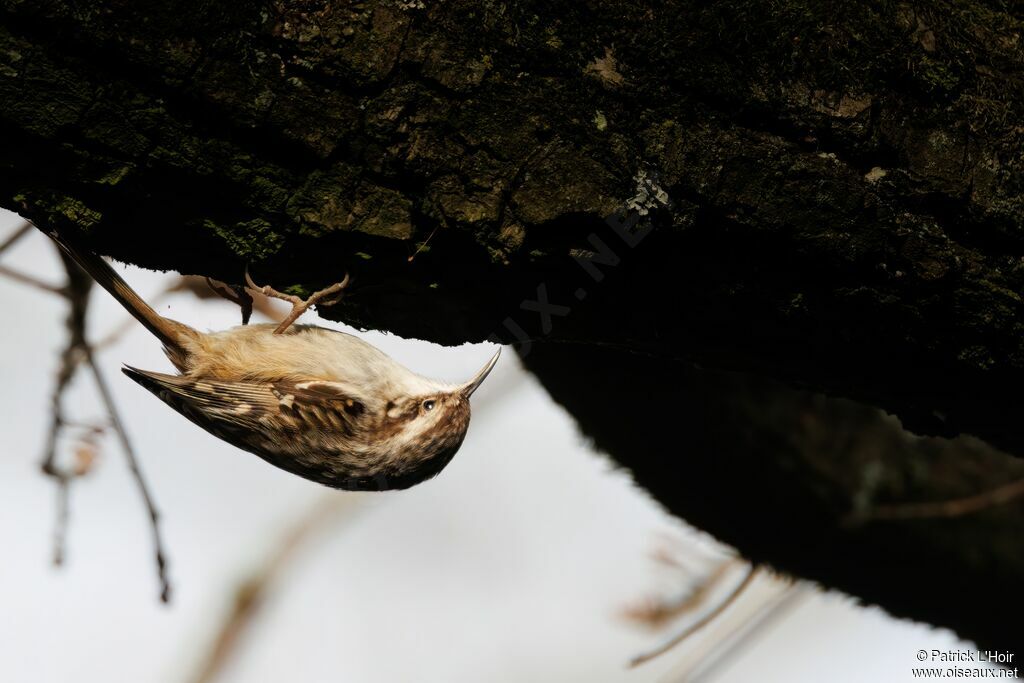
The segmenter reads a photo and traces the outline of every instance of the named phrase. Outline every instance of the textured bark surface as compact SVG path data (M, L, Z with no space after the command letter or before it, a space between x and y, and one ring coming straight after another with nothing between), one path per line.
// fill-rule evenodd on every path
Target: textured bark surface
M756 557L990 643L1011 636L1024 555L1018 548L1024 513L1012 506L966 518L850 528L837 523L850 509L873 501L963 496L1022 474L1017 460L974 442L915 441L874 411L777 386L689 369L681 363L748 372L887 408L919 434L977 434L1007 451L1024 455L1024 430L1017 390L1024 379L1024 156L1024 10L1003 2L619 1L569 3L399 0L362 2L0 2L0 202L46 227L83 231L97 250L136 264L239 281L246 263L257 279L306 292L351 272L356 282L346 303L325 313L338 319L450 344L493 338L519 343L528 365L591 434L668 506ZM997 616L981 598L1003 588ZM940 602L939 587L964 592Z

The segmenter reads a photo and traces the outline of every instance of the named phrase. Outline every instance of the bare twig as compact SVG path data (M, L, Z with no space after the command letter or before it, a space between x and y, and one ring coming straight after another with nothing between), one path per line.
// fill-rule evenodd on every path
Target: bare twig
M66 476L55 475L57 484L57 512L54 530L53 551L53 565L58 566L63 566L67 531L69 519L69 486L70 478Z
M738 560L731 559L720 563L690 591L680 599L673 600L659 599L650 599L639 605L628 608L625 612L625 617L652 627L659 627L684 614L698 610L707 600L728 573L736 564ZM677 561L665 552L659 555L659 561L681 568Z
M171 589L167 573L167 557L159 524L159 513L142 472L134 449L104 376L94 358L95 350L112 344L131 327L134 321L127 321L94 345L85 338L85 324L92 281L64 252L58 249L68 277L68 284L60 288L33 277L0 265L0 275L67 299L71 305L67 321L68 342L61 354L56 380L51 396L51 420L44 448L41 469L48 476L54 479L57 485L57 509L54 536L53 562L58 565L63 564L70 513L70 483L87 472L87 468L80 471L61 467L57 465L57 442L62 430L73 425L63 415L62 398L81 363L87 364L123 450L130 470L144 503L150 523L160 590L160 600L169 602ZM181 278L154 297L154 302L175 291L188 290L195 292L199 289L191 278ZM28 222L0 245L0 254L28 233L32 227ZM272 318L281 318L263 299L260 310ZM246 307L241 299L245 318Z
M68 276L67 292L72 304L72 314L69 318L70 347L75 350L63 363L64 367L70 366L70 373L74 372L79 362L83 361L89 366L93 379L109 417L112 426L120 441L130 472L135 480L148 514L154 546L158 579L160 584L160 600L166 603L170 598L170 586L167 574L167 562L159 526L159 515L139 466L138 460L106 381L93 356L93 350L85 336L85 324L88 302L88 296L92 281L64 251L58 250Z
M421 251L425 249L441 225L435 225L433 229L426 239L421 243L418 246L412 255L407 258L407 262L412 263Z
M665 676L664 681L674 681L681 683L709 682L717 679L720 673L739 658L739 653L752 647L756 642L769 633L814 591L805 584L789 583L768 600L742 616L738 624L733 624L702 652L690 652L684 661Z
M1007 504L1024 496L1024 479L1019 479L1002 486L969 496L950 500L931 502L877 505L865 512L857 512L846 519L847 523L861 523L873 521L939 518L956 518L988 509L997 506Z
M0 244L0 255L16 243L33 229L33 226L30 222L26 221L7 238Z
M214 682L235 651L269 593L301 549L305 541L315 532L344 512L353 510L362 500L362 496L358 494L340 496L333 492L326 495L309 509L285 534L259 570L237 590L235 602L232 610L222 625L197 676L193 679L193 683L210 683Z
M65 289L42 281L30 275L25 274L13 269L0 265L0 275L19 282L42 290L49 293L66 296Z
M74 277L69 274L68 284L56 292L67 299L70 305L66 326L68 334L67 343L60 356L60 363L51 397L51 423L47 435L41 467L43 473L54 479L57 485L57 511L55 523L53 561L58 566L63 563L65 555L65 544L69 519L70 497L70 483L75 477L75 472L58 467L56 463L57 441L60 433L67 423L63 415L62 398L74 375L85 345L84 326L91 280L81 277Z
M141 470L135 453L105 379L94 360L90 349L86 346L87 362L92 372L93 378L110 417L112 425L121 443L128 465L144 503L149 517L158 577L161 587L160 598L163 603L169 602L171 589L167 573L167 562L159 525L159 514Z
M629 667L635 667L661 655L668 651L710 623L732 605L751 583L759 571L758 565L751 565L743 579L729 595L713 609L697 621L662 645L646 653L634 657L629 663Z
M69 301L70 307L66 324L68 342L61 354L56 382L51 397L51 421L46 440L41 468L46 475L54 478L57 484L57 516L55 532L54 564L62 565L65 555L65 542L70 509L69 500L70 481L89 472L89 463L80 463L74 468L62 468L57 465L57 441L62 430L71 424L63 416L62 398L80 364L84 362L88 365L113 427L118 436L148 512L154 541L158 576L161 586L160 599L165 602L169 601L170 587L166 571L166 559L158 523L159 516L139 466L138 461L106 382L93 357L93 350L85 336L86 319L92 279L79 268L70 257L58 249L68 280L65 287L56 287L39 281L34 278L0 266L0 274L62 296ZM24 228L0 246L0 252L26 233L28 229Z

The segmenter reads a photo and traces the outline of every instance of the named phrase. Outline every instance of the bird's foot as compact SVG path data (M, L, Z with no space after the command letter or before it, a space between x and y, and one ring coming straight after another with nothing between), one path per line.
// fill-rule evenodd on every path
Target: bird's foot
M306 299L280 292L269 286L259 286L255 284L246 269L245 278L248 287L266 296L280 299L291 303L293 307L291 312L279 325L274 331L274 334L281 334L310 307L314 305L334 305L340 301L349 282L348 273L342 281L314 293Z
M208 277L206 279L207 284L211 290L220 296L238 305L241 309L242 321L242 325L247 325L251 317L253 310L253 300L251 295L246 291L244 286L223 284Z

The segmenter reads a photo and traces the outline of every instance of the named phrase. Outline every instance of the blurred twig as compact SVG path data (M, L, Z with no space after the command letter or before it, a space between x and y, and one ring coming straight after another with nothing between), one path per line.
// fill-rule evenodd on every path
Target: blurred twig
M736 564L738 560L732 559L720 563L690 591L680 598L674 600L655 598L650 598L639 604L628 608L625 612L625 616L634 621L656 628L660 627L684 614L696 611L704 604L728 573ZM661 563L682 569L673 556L664 552L660 552L655 556Z
M766 633L768 624L776 622L796 604L795 597L808 593L807 585L793 583L788 579L765 573L758 565L750 565L744 576L720 603L661 646L632 660L629 666L634 667L666 653L702 630L706 631L686 648L684 656L661 681L679 681L712 680L725 665L736 660L741 651ZM688 561L699 557L699 543L681 544L682 539L676 539L682 546L674 550L664 545L657 548L653 557L658 563L685 575L698 571L703 575L695 587L676 599L657 599L627 610L626 616L649 626L661 627L683 615L701 610L732 570L744 563L739 557L717 562L709 571L688 566ZM736 604L739 597L745 594L757 577L764 575L764 579L740 606Z
M727 667L737 661L739 654L753 646L760 639L766 635L796 608L812 591L806 584L786 583L768 600L740 617L739 621L721 634L701 652L690 652L684 662L668 674L663 680L681 683L696 683L700 681L713 681Z
M713 621L737 600L758 574L760 568L756 565L751 565L741 582L732 590L728 596L705 615L662 645L646 653L636 656L630 661L629 666L633 668L650 660L668 651Z
M1024 496L1024 479L1019 479L1003 485L974 495L943 501L876 505L865 511L857 511L844 520L848 525L874 521L943 518L957 518L1011 502Z
M49 293L61 295L65 295L64 288L44 282L30 275L25 274L13 269L0 265L0 275L23 284L37 288Z
M118 436L130 470L147 511L154 547L155 558L158 576L161 586L160 598L162 602L169 602L171 589L167 573L167 558L162 539L159 523L159 516L152 495L141 471L139 463L105 379L92 356L91 350L86 347L87 361L99 392L108 412L113 427Z
M159 516L147 484L142 474L136 455L106 381L93 356L93 351L85 336L85 325L92 280L67 254L57 249L68 276L68 282L65 295L71 303L71 313L68 319L69 345L66 353L62 355L61 374L73 375L78 363L83 361L88 365L112 426L119 439L130 471L136 483L149 517L153 541L158 579L160 583L160 600L166 603L170 598L170 585L167 573L167 562L159 524ZM52 450L47 456L51 459L44 466L44 472L52 461ZM66 385L66 380L61 386L61 392Z
M91 470L96 459L97 441L106 429L101 425L86 426L87 431L79 441L75 453L75 461L71 467L61 468L55 464L52 446L49 445L42 471L56 480L58 487L57 515L54 532L54 544L53 563L58 566L63 565L66 542L66 535L69 518L69 484L73 479L87 475ZM58 424L68 427L74 425L61 419ZM57 434L53 430L51 437L54 442ZM54 398L59 400L59 395L55 394Z
M93 357L93 348L86 339L86 322L92 279L77 266L71 258L58 249L67 277L66 285L58 287L44 283L31 276L0 266L0 274L24 284L30 285L61 296L70 304L66 323L67 343L61 354L56 380L51 397L51 420L45 444L41 470L56 481L58 489L57 516L55 531L54 563L60 565L63 561L67 526L69 518L69 490L71 481L87 473L91 468L92 456L85 456L80 449L78 461L71 467L62 467L57 464L57 443L62 430L72 425L63 415L62 399L78 368L83 362L88 365L109 417L111 425L118 436L130 469L146 506L153 537L158 577L161 586L160 599L164 602L169 602L170 586L166 570L167 563L159 526L159 516L139 466L137 458L104 377ZM29 232L31 225L27 223L0 245L0 254ZM99 427L93 427L93 439L103 430Z
M246 631L250 627L266 598L310 536L343 513L353 511L364 497L360 494L339 494L331 491L314 505L286 532L260 568L238 588L232 610L226 618L213 642L201 668L193 683L211 683L215 681L238 647Z
M54 564L61 565L64 559L67 527L69 520L69 490L71 481L87 472L88 468L64 468L57 465L57 444L60 433L70 424L63 415L62 400L80 362L85 356L84 324L88 305L88 296L92 281L87 278L69 278L68 284L57 292L70 302L67 323L67 343L60 356L60 361L51 397L51 421L46 440L41 468L44 474L54 479L57 485L57 513L54 535Z
M0 243L0 255L4 252L32 230L33 226L29 221L24 221L22 225L17 228L11 235Z
M94 358L95 351L111 345L135 324L130 318L94 345L86 339L85 329L92 280L65 254L58 249L68 279L64 286L52 285L28 274L0 265L0 275L51 294L56 294L68 301L70 307L67 320L67 343L60 356L60 362L51 398L51 419L45 445L41 468L46 475L54 479L57 485L57 511L54 538L54 563L60 565L64 561L67 530L70 514L70 485L73 480L87 473L91 467L80 462L70 467L60 467L57 462L57 445L60 434L70 424L63 414L62 399L80 365L85 363L89 369L126 457L127 463L145 505L152 534L161 600L169 603L171 586L167 575L167 559L159 524L159 515L152 495L140 468L138 459L105 378ZM173 292L190 291L203 300L216 293L241 305L245 324L254 307L269 318L280 319L280 313L262 297L254 303L247 294L232 296L208 279L193 277L181 277L151 299L152 304ZM0 243L0 255L32 231L33 225L27 221Z

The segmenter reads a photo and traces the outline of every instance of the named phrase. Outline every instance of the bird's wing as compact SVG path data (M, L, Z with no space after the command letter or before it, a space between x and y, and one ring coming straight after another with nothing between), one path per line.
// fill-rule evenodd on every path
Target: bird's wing
M367 416L366 406L342 385L320 380L296 381L253 382L201 379L157 373L125 366L124 373L201 427L226 440L235 441L250 432L295 433L313 431L327 431L351 434L360 429Z

